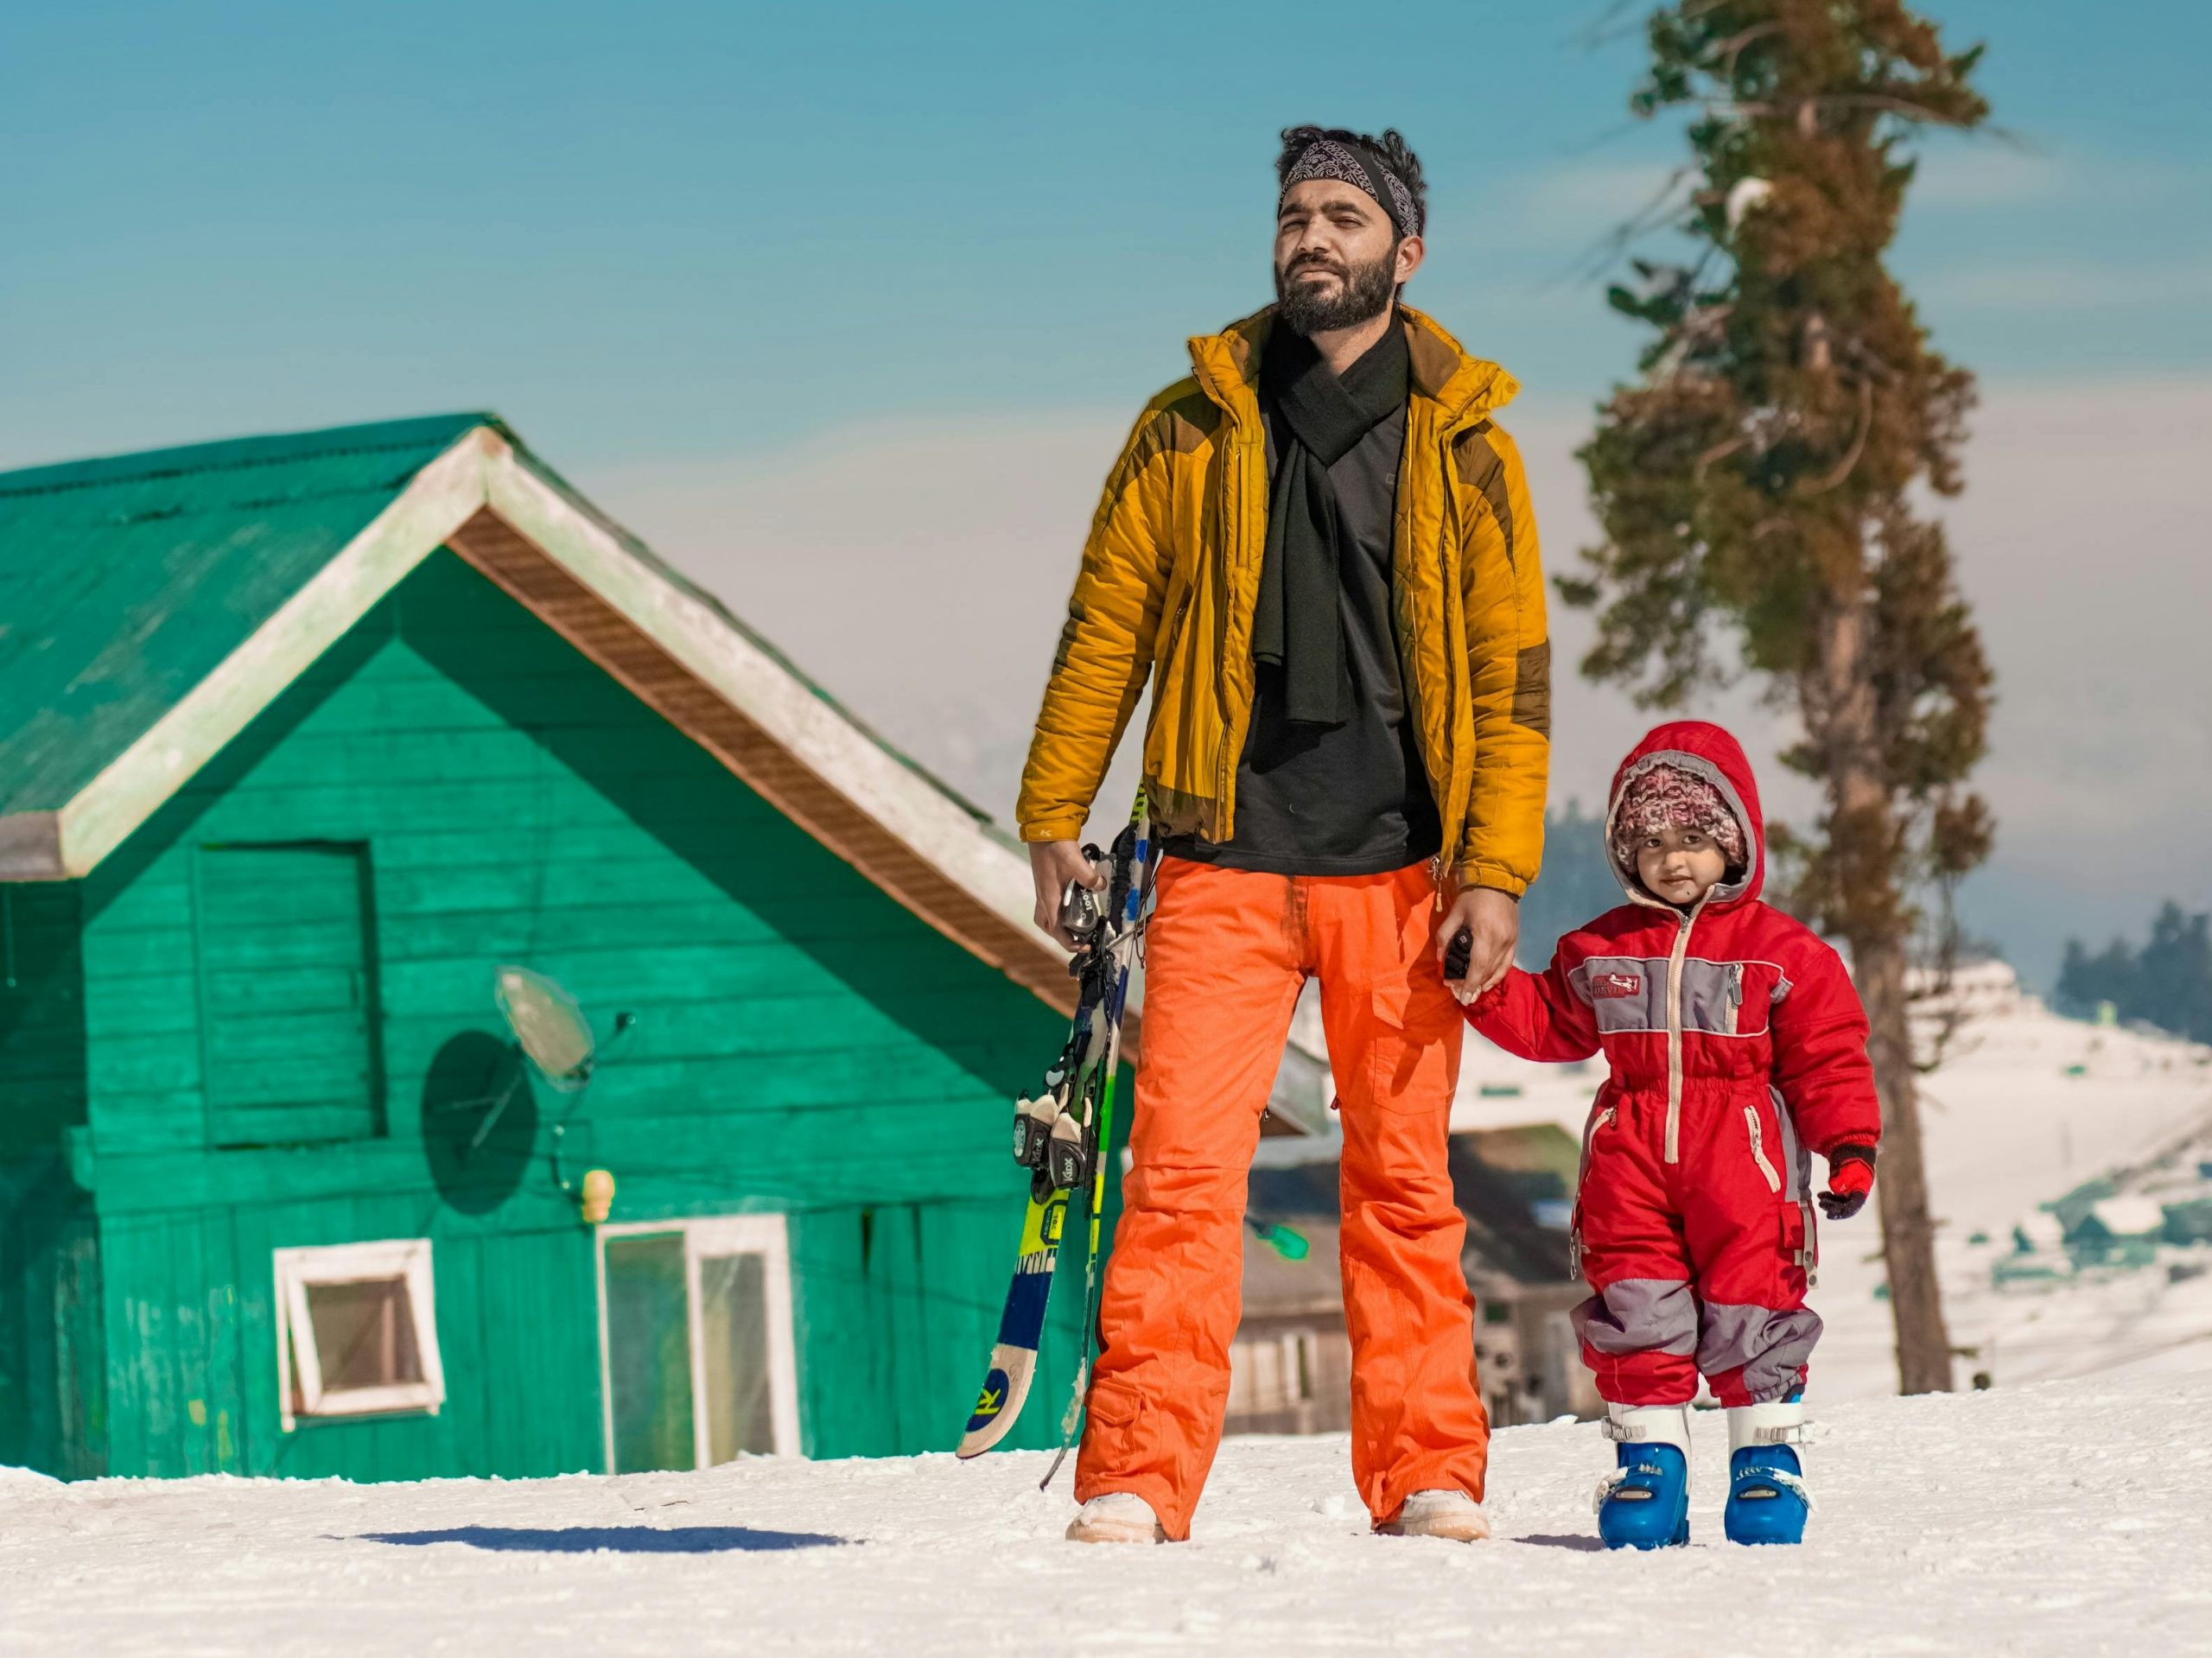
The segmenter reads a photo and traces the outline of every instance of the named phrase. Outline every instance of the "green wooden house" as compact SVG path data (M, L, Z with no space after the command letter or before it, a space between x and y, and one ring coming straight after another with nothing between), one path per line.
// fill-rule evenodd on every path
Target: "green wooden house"
M978 1384L1016 1241L1022 1185L1007 1153L1008 1106L1061 1039L1065 965L1032 929L1026 861L982 816L875 738L763 641L579 497L493 417L462 416L226 443L0 473L0 1459L71 1477L205 1473L399 1478L708 1465L748 1451L837 1456L949 1448ZM494 975L512 965L548 975L575 997L602 1048L588 1088L563 1093L527 1067L493 1001ZM1055 1433L1073 1342L1065 1322L1017 1444ZM585 1174L614 1177L606 1220L584 1220Z

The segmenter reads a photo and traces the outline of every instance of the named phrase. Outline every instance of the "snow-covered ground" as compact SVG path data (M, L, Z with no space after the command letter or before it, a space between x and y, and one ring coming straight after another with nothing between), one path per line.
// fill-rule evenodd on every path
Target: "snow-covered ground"
M1821 1505L1802 1549L1738 1549L1719 1540L1726 1430L1715 1415L1697 1422L1691 1547L1644 1557L1597 1550L1587 1496L1611 1449L1592 1424L1508 1429L1496 1439L1490 1506L1497 1535L1483 1546L1372 1538L1351 1492L1342 1439L1233 1440L1224 1447L1187 1547L1093 1550L1060 1541L1070 1499L1036 1491L1041 1454L821 1463L755 1459L701 1473L374 1486L211 1479L65 1484L0 1473L0 1654L85 1655L591 1655L1090 1653L1551 1655L2124 1655L2212 1654L2212 1363L2190 1369L2171 1356L2158 1369L1975 1394L1849 1403L1827 1413L1808 1462Z
M1992 1267L2011 1245L2013 1228L2090 1178L2119 1169L2143 1180L2142 1165L2160 1152L2188 1147L2182 1161L2212 1156L2212 1049L2157 1034L2061 1018L2018 988L2009 969L1993 962L1961 971L1955 991L1967 1015L1923 1087L1923 1132L1950 1334L1960 1348L1959 1383L1985 1370L2000 1385L2046 1377L2089 1375L2177 1347L2212 1344L2212 1270L2174 1280L2169 1269L2212 1264L2212 1249L2174 1252L2134 1271L2096 1270L2042 1286L1993 1285ZM1814 1363L1812 1393L1817 1405L1882 1395L1896 1387L1889 1305L1875 1293L1883 1280L1878 1224L1871 1208L1852 1223L1822 1224L1820 1280L1810 1299L1827 1325ZM1471 1037L1453 1123L1460 1130L1554 1121L1578 1135L1605 1072L1602 1058L1579 1068L1524 1063Z
M1952 1334L1996 1380L1990 1392L1895 1400L1873 1219L1825 1229L1810 1472L1821 1504L1802 1550L1738 1550L1718 1540L1726 1432L1718 1416L1700 1417L1691 1549L1650 1557L1598 1551L1587 1495L1611 1453L1592 1424L1508 1429L1496 1439L1490 1504L1497 1538L1478 1548L1369 1537L1338 1438L1232 1440L1224 1447L1191 1545L1166 1550L1090 1551L1059 1541L1070 1499L1036 1492L1041 1456L806 1463L754 1459L703 1473L377 1486L210 1479L64 1484L0 1470L0 1655L107 1655L594 1654L1098 1652L1737 1655L2212 1653L2212 1248L2164 1249L2130 1267L2063 1268L2044 1283L1994 1282L2017 1223L2046 1236L2056 1223L2039 1208L2099 1173L2118 1172L2116 1217L2192 1182L2212 1152L2212 1050L2056 1018L1993 968L1967 982L1978 1013L1927 1084L1926 1134ZM1472 1042L1457 1127L1556 1121L1578 1134L1603 1070L1528 1066Z

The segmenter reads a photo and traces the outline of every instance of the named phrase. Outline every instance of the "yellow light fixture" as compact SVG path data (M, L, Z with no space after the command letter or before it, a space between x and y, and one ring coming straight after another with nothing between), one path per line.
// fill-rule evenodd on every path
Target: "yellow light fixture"
M611 1172L603 1168L594 1168L586 1172L581 1184L580 1199L581 1217L584 1223L595 1226L607 1221L616 1191L616 1181Z

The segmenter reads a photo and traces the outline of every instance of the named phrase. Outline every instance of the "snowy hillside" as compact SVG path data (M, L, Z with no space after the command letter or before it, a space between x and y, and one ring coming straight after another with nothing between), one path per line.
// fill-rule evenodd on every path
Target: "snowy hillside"
M1923 1080L1924 1135L1953 1343L1975 1351L1959 1362L1960 1385L1985 1370L2000 1385L2043 1377L2087 1375L2190 1342L2212 1343L2212 1247L2159 1250L2127 1262L2082 1267L2053 1247L2056 1220L2040 1210L2094 1177L2119 1169L2121 1190L2139 1194L2194 1178L2197 1160L2212 1158L2212 1049L2158 1035L2061 1018L2019 989L2009 969L1993 962L1962 971L1954 991L1965 1014L1937 1070ZM1819 1403L1881 1394L1895 1387L1888 1305L1876 1295L1882 1280L1878 1227L1871 1209L1853 1223L1822 1225L1820 1281L1810 1299L1828 1325L1813 1368L1813 1394ZM1555 1121L1579 1134L1605 1070L1602 1058L1579 1068L1522 1063L1471 1035L1453 1127L1462 1129ZM2051 1276L2009 1273L2015 1226L2043 1237ZM2165 1169L2148 1166L2162 1153L2172 1154Z
M2212 1412L2212 1369L1847 1405L1827 1413L1808 1459L1821 1504L1802 1550L1745 1550L1718 1541L1725 1428L1715 1415L1697 1422L1691 1548L1643 1557L1597 1551L1587 1496L1611 1450L1592 1424L1507 1429L1496 1440L1491 1498L1496 1539L1478 1547L1370 1537L1351 1492L1342 1439L1236 1440L1225 1446L1187 1547L1092 1550L1059 1541L1070 1499L1036 1491L1041 1454L820 1464L753 1459L702 1473L375 1486L214 1479L63 1484L0 1473L0 1654L94 1655L468 1655L914 1654L1093 1653L1531 1655L2020 1654L2159 1655L2212 1652L2212 1452L2198 1428Z

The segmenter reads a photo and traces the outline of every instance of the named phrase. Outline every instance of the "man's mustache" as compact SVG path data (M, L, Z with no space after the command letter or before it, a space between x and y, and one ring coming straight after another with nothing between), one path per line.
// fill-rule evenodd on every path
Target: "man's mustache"
M1318 270L1343 277L1349 275L1347 268L1325 255L1302 255L1295 258L1285 268L1284 274L1287 277L1296 275L1307 269Z

